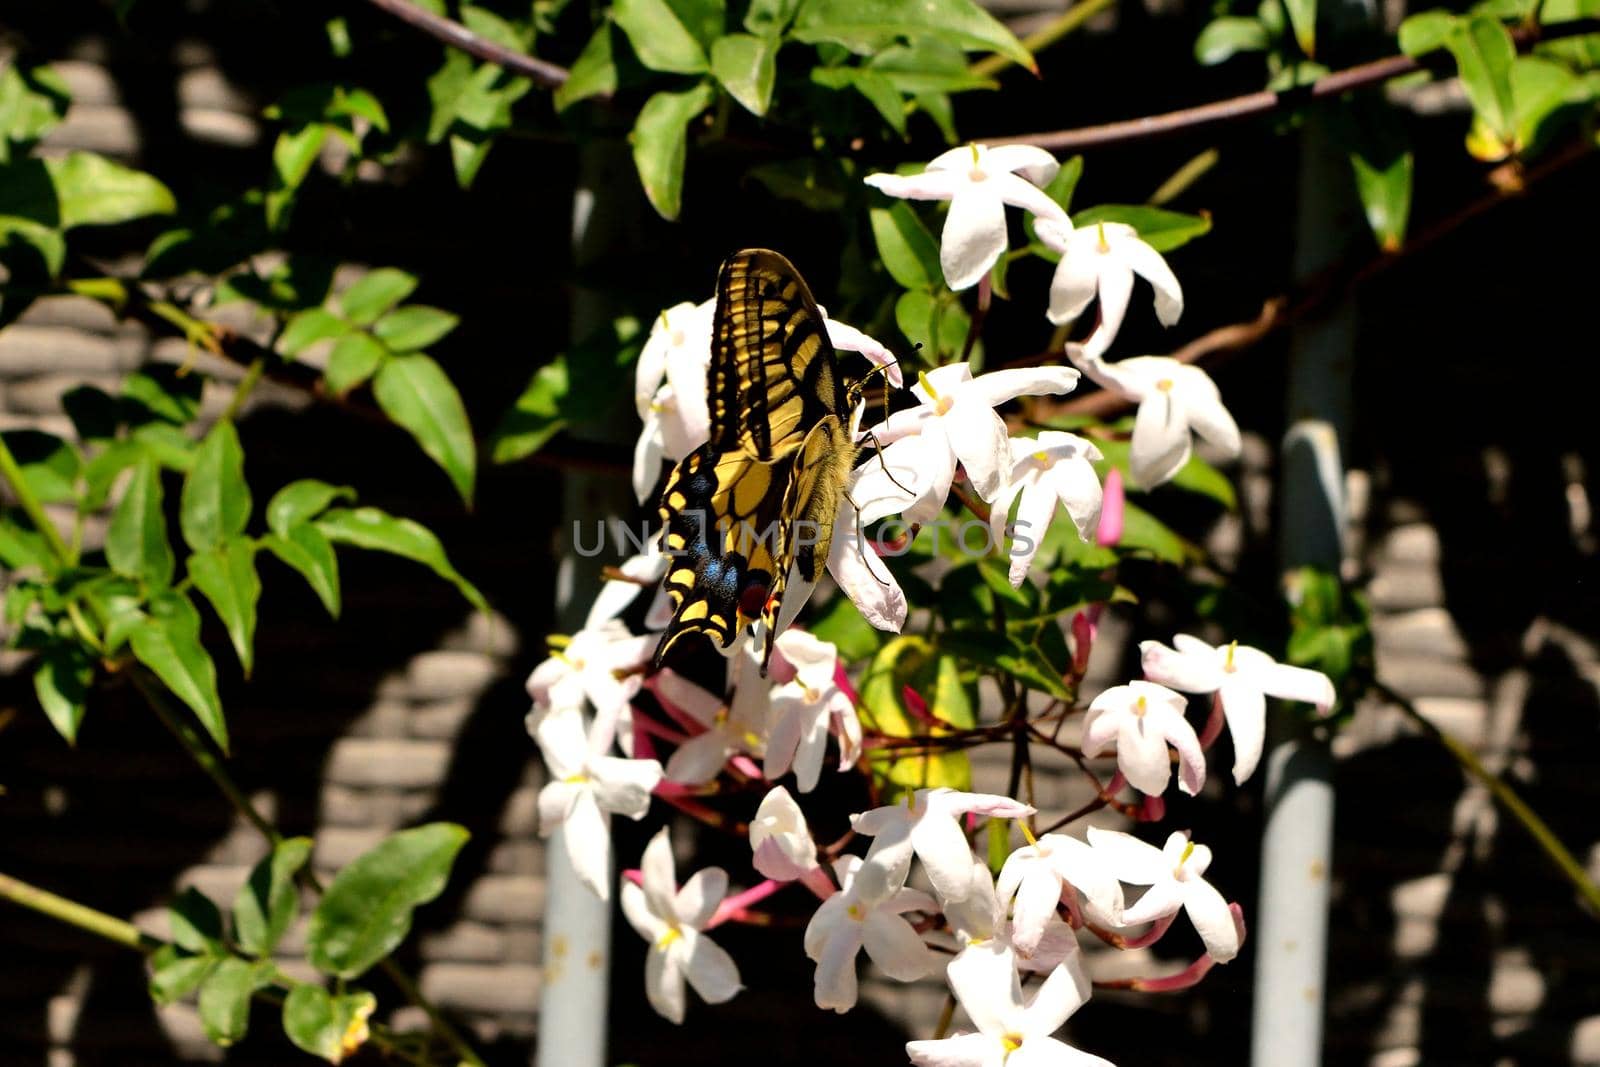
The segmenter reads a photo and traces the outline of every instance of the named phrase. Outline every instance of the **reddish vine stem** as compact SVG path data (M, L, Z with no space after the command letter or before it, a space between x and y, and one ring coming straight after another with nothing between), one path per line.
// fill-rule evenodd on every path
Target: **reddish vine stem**
M1250 118L1296 107L1310 101L1330 98L1429 68L1429 63L1404 55L1394 55L1328 74L1305 87L1278 92L1266 90L1155 115L1084 127L981 139L987 145L1028 144L1054 151L1073 151L1147 139ZM1511 34L1519 51L1526 51L1538 43L1600 31L1600 18L1588 18L1566 21L1550 27L1520 27Z
M565 67L518 52L482 37L460 24L404 0L368 0L373 6L439 40L447 45L494 64L512 73L527 77L546 87L554 88L564 84L570 78L570 71Z

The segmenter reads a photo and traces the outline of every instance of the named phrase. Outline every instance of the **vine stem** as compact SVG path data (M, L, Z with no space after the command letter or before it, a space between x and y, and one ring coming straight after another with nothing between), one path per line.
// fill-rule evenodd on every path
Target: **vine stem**
M368 0L373 6L454 48L497 65L510 72L525 76L546 87L556 87L565 83L571 75L568 69L505 47L477 34L460 24L405 0Z
M122 946L147 954L164 945L162 941L140 931L131 923L4 874L0 872L0 897L18 905Z
M40 533L46 540L52 552L60 562L70 565L75 561L73 553L27 482L18 463L1 434L0 436L0 474L10 487L19 504Z
M1215 102L1132 119L1091 126L978 140L987 145L1028 144L1054 151L1072 151L1142 140L1267 114L1298 106L1308 101L1336 97L1348 92L1429 68L1423 61L1406 55L1393 55L1328 74L1305 87L1282 91L1263 90ZM1561 22L1549 27L1520 28L1511 34L1518 50L1526 51L1538 43L1597 32L1600 28L1600 19L1586 18Z
M1488 768L1466 744L1444 731L1424 716L1412 701L1382 682L1376 682L1373 690L1400 710L1426 733L1448 751L1471 777L1476 778L1529 834L1581 896L1596 917L1600 917L1600 887L1591 880L1583 866L1543 820L1504 779Z
M232 778L219 757L206 740L167 699L158 687L137 667L131 673L133 682L157 716L239 813L274 847L284 839L281 831L256 809ZM474 1067L484 1067L483 1060L420 990L413 979L390 957L384 957L379 966L407 1000L426 1014L436 1034L448 1044L461 1061ZM317 892L322 889L313 876L309 882Z

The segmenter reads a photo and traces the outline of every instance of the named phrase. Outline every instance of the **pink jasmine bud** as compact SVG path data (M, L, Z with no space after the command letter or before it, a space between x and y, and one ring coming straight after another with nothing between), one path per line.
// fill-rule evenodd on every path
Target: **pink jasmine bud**
M1096 543L1103 547L1113 546L1120 542L1123 534L1125 496L1122 477L1118 469L1112 468L1108 473L1104 482L1100 517L1096 532Z

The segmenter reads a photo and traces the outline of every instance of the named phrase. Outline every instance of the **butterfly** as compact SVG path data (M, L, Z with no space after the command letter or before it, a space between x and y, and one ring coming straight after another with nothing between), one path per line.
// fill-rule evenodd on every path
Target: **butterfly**
M766 249L744 249L728 259L719 271L708 376L709 440L682 460L669 477L660 500L663 546L671 562L663 583L675 610L654 656L658 669L671 649L689 634L702 633L725 649L756 619L764 623L763 675L770 657L785 589L791 570L805 583L815 583L828 557L835 519L859 450L850 429L850 414L863 383L846 388L823 317L806 283L786 257Z

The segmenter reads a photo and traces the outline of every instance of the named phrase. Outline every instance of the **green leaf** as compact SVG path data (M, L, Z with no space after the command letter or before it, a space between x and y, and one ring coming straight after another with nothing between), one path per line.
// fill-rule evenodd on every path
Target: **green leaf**
M219 962L201 984L198 1005L201 1022L208 1037L220 1047L228 1047L243 1037L247 1030L251 1000L255 991L272 983L276 972L271 961L250 962L234 956Z
M1233 16L1223 16L1213 20L1204 27L1194 43L1195 59L1202 65L1217 65L1238 54L1265 51L1270 47L1270 39L1265 26L1258 19Z
M698 74L708 70L707 56L704 49L666 0L618 0L612 6L612 19L627 36L641 64L652 70L679 74Z
M775 197L800 203L811 210L821 212L838 212L847 200L847 193L836 163L810 158L803 158L759 165L746 171L745 178L759 184Z
M387 313L373 325L373 333L397 354L426 348L450 333L459 324L459 317L445 310L423 305L409 305Z
M643 105L631 134L634 162L647 197L654 208L664 219L675 220L680 212L684 170L687 150L687 125L713 101L714 93L709 86L702 84L682 92L657 92Z
M278 350L286 356L295 356L318 341L342 337L351 331L351 325L324 308L313 308L294 315L287 324L278 342Z
M868 101L896 134L902 137L906 135L907 114L904 99L888 76L875 71L856 67L814 68L812 75L812 82L833 89L853 89Z
M1479 15L1458 23L1444 41L1455 58L1462 85L1477 114L1502 143L1510 144L1515 133L1515 108L1511 86L1511 68L1516 56L1515 46L1504 25L1490 17Z
M483 595L450 564L438 539L426 528L411 520L392 516L376 508L364 507L353 509L334 508L314 520L314 526L333 542L397 555L424 565L455 586L470 603L487 614L489 606Z
M35 692L46 715L61 736L70 744L75 744L77 731L85 714L87 697L93 677L93 661L76 645L61 644L50 647L42 657L34 674Z
M1176 533L1150 513L1137 505L1129 502L1124 504L1124 520L1122 536L1116 547L1121 553L1143 552L1162 562L1177 565L1192 563L1204 558L1204 553L1199 547Z
M708 52L715 40L727 33L727 0L666 0L680 22Z
M860 679L862 720L877 732L898 737L943 736L950 731L913 718L906 706L904 691L908 687L931 703L936 703L942 665L925 639L913 637L891 638L873 658ZM898 754L888 749L869 757L869 766L886 785L902 790L946 786L963 790L971 785L971 765L964 751L933 751Z
M1515 150L1524 153L1536 148L1542 140L1547 121L1571 101L1571 93L1578 79L1567 67L1547 59L1535 56L1518 56L1510 72L1515 108Z
M416 289L418 278L396 268L380 268L371 271L343 291L336 300L346 320L358 326L370 325L405 299Z
M168 594L151 602L151 616L134 624L128 632L128 640L136 658L153 672L196 716L202 725L226 754L229 746L226 723L218 694L214 663L199 639L200 623L198 614L188 600L176 594Z
M254 563L255 547L249 540L233 540L217 549L193 555L188 560L188 573L195 586L207 599L224 625L247 679L253 668L253 643L261 586Z
M307 984L296 984L284 1001L282 1020L285 1033L298 1048L336 1064L358 1048L366 1033L365 1020L375 1011L376 999L371 993L357 990L334 996L322 988Z
M188 436L183 429L164 422L152 422L133 429L127 440L143 453L152 456L165 468L185 473L192 469L199 444Z
M1158 252L1171 251L1210 231L1211 220L1203 216L1190 215L1144 205L1101 204L1077 213L1071 217L1075 228L1090 227L1101 222L1114 222L1132 225L1138 232L1138 236Z
M711 71L732 97L748 110L757 115L765 115L771 100L776 71L775 60L780 41L773 37L760 37L743 34L731 34L714 41L711 51Z
M837 595L832 598L824 609L811 620L808 630L818 638L836 646L839 656L846 662L860 660L875 653L885 640L885 634L868 623L847 596Z
M1316 36L1317 0L1283 0L1293 35L1300 48L1308 58L1315 58Z
M170 583L176 563L172 549L168 542L159 466L153 457L145 455L137 461L123 497L112 514L107 531L105 551L111 567L119 573L160 586Z
M21 470L23 481L41 503L58 503L76 499L76 483L83 467L82 457L73 445L53 435L33 430L10 430L0 435Z
M939 636L939 650L984 669L996 670L1012 675L1030 688L1039 690L1059 699L1070 701L1074 698L1071 691L1064 683L1060 671L1053 666L1039 648L1009 634L996 631L974 631L962 630L948 632Z
M531 28L525 32L487 8L464 3L461 7L461 19L468 29L482 37L515 51L524 51L534 43Z
M321 971L343 978L356 978L396 948L409 932L414 908L437 897L445 887L454 858L470 836L464 828L450 823L432 823L394 834L341 870L324 894L311 917L307 935L308 960Z
M337 486L314 479L301 479L287 485L274 494L266 509L266 518L269 528L280 535L287 536L292 528L315 517L336 501L341 499L353 501L356 497L355 489Z
M173 943L181 948L196 953L214 956L226 955L226 949L222 942L223 931L221 914L211 899L194 888L190 887L183 890L170 904L168 909Z
M325 124L314 121L280 133L274 142L273 155L274 172L281 190L295 190L301 185L318 157L329 130Z
M1442 10L1432 10L1413 15L1404 20L1399 28L1398 42L1402 52L1409 56L1417 57L1443 47L1457 26L1457 16L1450 12Z
M58 73L48 66L25 67L18 65L13 57L0 74L0 164L9 160L11 144L27 145L36 142L57 125L65 115L71 101L70 89Z
M197 553L220 547L225 542L242 534L248 522L252 507L251 495L244 476L244 457L235 428L228 419L217 423L203 440L195 454L193 465L184 482L180 505L181 528L186 543Z
M618 73L613 57L612 24L605 20L595 31L571 67L568 80L554 90L553 99L557 111L563 111L582 100L601 95L609 95L617 91Z
M389 354L384 345L368 332L352 332L335 343L323 372L324 382L334 394L342 396L361 384L373 375Z
M897 283L908 289L931 289L939 286L943 279L938 243L909 204L897 200L888 208L872 208L870 212L871 225L877 249L885 267Z
M540 368L505 416L490 439L491 456L494 463L508 463L535 453L568 423L561 403L568 394L569 384L566 360L559 355L553 362Z
M195 419L198 413L203 383L202 375L195 374L179 374L178 368L166 365L151 365L128 376L123 383L122 404L126 421L134 423L155 419L183 427Z
M195 990L219 963L214 956L180 955L174 946L167 945L150 956L152 972L148 987L151 998L158 1005L171 1005Z
M331 617L337 618L340 612L340 590L336 556L331 543L326 536L312 525L302 524L290 528L285 534L270 534L261 539L261 544L283 562L300 573L318 596Z
M66 230L77 226L114 224L152 215L171 214L177 207L170 190L152 176L123 166L93 153L75 151L43 161L54 188L59 229Z
M1359 153L1350 156L1358 191L1368 223L1383 250L1390 253L1398 251L1403 243L1409 216L1413 184L1414 159L1413 152L1405 151L1382 160L1364 158Z
M255 866L245 884L240 887L233 906L233 929L239 947L252 956L268 958L297 913L299 902L296 876L309 859L313 844L309 837L295 837L280 841L269 855Z
M777 36L782 34L794 17L803 0L752 0L744 18L743 25L750 33L766 36Z
M427 79L426 86L432 107L426 139L431 144L436 144L445 138L456 120L463 95L467 93L476 69L472 59L464 53L451 49L445 49L444 64Z
M58 562L50 545L25 516L19 512L0 514L0 564L12 571L32 567L47 574L52 573Z
M444 372L434 360L424 354L415 353L392 357L380 367L373 383L374 395L383 411L396 423L410 432L424 452L448 474L466 505L471 506L475 475L476 449L467 415L459 394Z
M808 0L800 8L790 33L797 39L808 43L835 42L863 55L879 51L892 38L911 33L936 37L970 50L990 51L1006 56L1029 70L1037 70L1033 57L1005 26L971 0L923 0L913 10L900 0Z
M960 48L947 42L925 37L885 48L872 57L867 65L870 71L884 75L896 90L907 94L940 94L998 87L993 79L972 73Z

